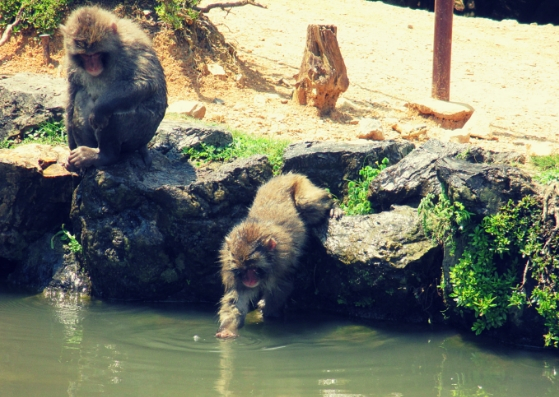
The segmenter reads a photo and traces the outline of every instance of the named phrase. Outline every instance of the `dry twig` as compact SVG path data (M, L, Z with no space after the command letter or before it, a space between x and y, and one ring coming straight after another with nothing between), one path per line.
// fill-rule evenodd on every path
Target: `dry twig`
M252 5L263 8L267 8L267 6L263 5L252 0L245 0L241 1L235 2L220 3L216 3L210 4L205 7L200 7L196 6L192 9L205 13L209 12L212 8L223 8L221 9L227 8L238 7L248 5Z
M1 46L7 42L14 27L18 25L21 21L23 12L25 10L26 4L23 4L16 15L16 17L13 23L8 25L5 30L0 39L0 46Z

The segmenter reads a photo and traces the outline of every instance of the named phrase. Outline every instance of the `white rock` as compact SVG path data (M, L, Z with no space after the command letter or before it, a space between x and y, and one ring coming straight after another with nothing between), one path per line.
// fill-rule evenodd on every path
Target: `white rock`
M490 121L487 115L483 112L477 109L470 118L462 128L463 132L470 134L470 136L474 138L485 139L494 139L494 135L490 129Z
M382 131L382 125L380 121L376 119L372 118L363 118L359 123L358 131L357 136L359 139L380 140L384 140L384 135Z
M221 65L217 64L209 64L208 66L208 70L212 75L221 79L226 79L227 75L224 69Z
M475 110L469 105L460 103L438 100L431 98L426 98L405 104L408 108L417 110L421 114L433 115L438 118L456 121L462 121L468 119Z
M176 102L175 102L170 105L167 110L168 113L173 113L184 114L193 117L197 119L202 119L205 115L206 111L206 107L200 102L192 101L181 100Z

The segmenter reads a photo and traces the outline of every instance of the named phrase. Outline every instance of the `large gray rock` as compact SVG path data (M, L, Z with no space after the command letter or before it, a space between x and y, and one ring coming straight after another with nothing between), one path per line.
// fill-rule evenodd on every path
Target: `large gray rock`
M497 164L524 161L523 157L514 153L499 153L485 150L469 145L431 140L414 150L400 162L387 168L374 179L369 189L369 199L372 205L377 211L389 209L392 204L416 203L429 193L437 195L441 192L440 187L440 181L437 175L437 170L441 159L458 158L463 160L463 165L482 163L493 163Z
M396 164L414 149L414 145L407 142L384 141L376 142L353 141L351 142L306 142L289 145L284 154L284 164L282 169L283 173L291 171L305 174L316 184L322 187L329 187L332 193L340 199L347 192L347 181L359 179L359 170L368 165L375 166L376 161L380 163L385 157L389 159L390 164Z
M17 74L9 77L0 78L0 141L18 132L24 132L50 119L58 121L62 120L65 107L67 82L61 78L54 78L44 75Z
M0 149L0 265L21 261L28 255L27 249L30 244L49 232L59 230L61 225L69 222L69 214L73 191L79 180L76 175L68 172L58 163L64 161L68 155L68 149L64 147L55 147L33 144L20 146L14 149Z
M193 301L217 301L222 292L217 255L224 236L247 212L258 187L271 177L271 168L266 158L259 156L226 164L216 170L192 168L188 163L171 161L155 151L151 169L146 169L138 155L132 155L120 163L109 167L88 170L75 193L72 212L74 229L80 237L83 247L84 266L91 277L94 293L98 296L109 299L144 300L178 299Z
M443 251L424 235L416 209L408 206L396 206L393 210L364 216L346 216L337 221L332 221L315 231L324 246L325 254L319 266L313 267L313 274L317 304L326 309L368 318L411 321L424 321L429 318L439 317L439 311L442 307L442 301L436 292L436 283L441 273L440 263ZM313 253L312 262L319 256Z
M210 128L185 122L163 120L160 125L153 139L149 144L149 147L158 151L166 155L170 160L178 160L183 157L182 153L183 149L191 147L197 147L202 143L218 147L230 144L233 140L230 132L219 128Z

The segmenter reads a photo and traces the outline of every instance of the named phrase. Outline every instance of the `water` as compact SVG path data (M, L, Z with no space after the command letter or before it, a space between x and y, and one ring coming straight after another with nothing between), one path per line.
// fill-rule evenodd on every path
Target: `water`
M31 396L150 396L368 396L391 397L452 396L493 396L522 397L559 396L559 355L555 352L530 351L501 346L469 336L461 336L452 330L404 325L395 326L363 324L335 317L294 316L283 322L249 324L241 330L242 337L233 341L215 340L216 323L215 308L193 308L179 304L151 305L114 304L95 301L80 305L61 302L55 303L42 297L4 291L0 293L0 397Z

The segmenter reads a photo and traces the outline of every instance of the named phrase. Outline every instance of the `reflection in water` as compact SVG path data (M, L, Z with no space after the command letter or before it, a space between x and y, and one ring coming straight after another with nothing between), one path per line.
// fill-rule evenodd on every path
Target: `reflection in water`
M194 309L179 305L123 305L74 301L60 297L50 300L37 296L28 296L3 292L0 285L0 393L1 397L50 396L189 396L293 396L456 397L502 396L511 397L555 397L559 395L558 376L559 358L556 352L529 351L499 346L479 338L462 336L451 330L403 325L368 325L337 318L307 316L290 318L284 322L264 323L248 323L237 340L217 340L214 335L217 326L215 307Z

